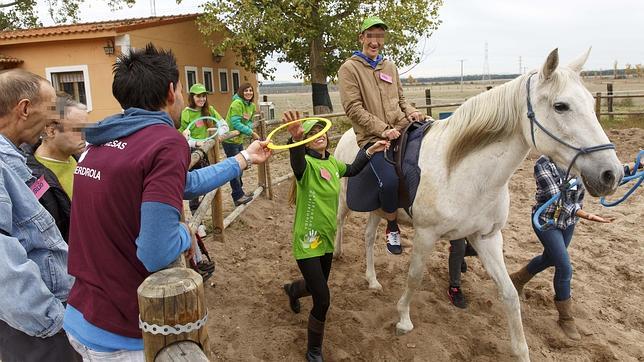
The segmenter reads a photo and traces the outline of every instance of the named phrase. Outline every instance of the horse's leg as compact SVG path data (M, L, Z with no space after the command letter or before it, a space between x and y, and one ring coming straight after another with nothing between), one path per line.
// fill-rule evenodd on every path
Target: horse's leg
M432 248L437 238L426 230L417 228L415 230L412 253L409 268L406 288L397 305L397 309L399 313L400 320L396 325L396 334L400 335L409 332L413 329L413 325L411 321L409 311L411 299L416 289L420 287L422 280L425 266L424 259L425 254Z
M341 188L339 198L338 210L336 219L337 223L337 230L336 234L335 243L334 258L340 258L343 252L342 248L343 236L343 228L346 218L350 211L347 205L346 198L347 183L346 179L341 181Z
M374 263L374 243L376 238L377 228L381 218L376 212L370 212L365 231L366 262L366 278L369 284L369 288L372 289L382 290L381 284L377 281Z
M484 239L470 240L486 270L491 277L495 282L499 290L499 294L504 304L509 326L511 339L512 349L516 356L522 361L529 361L529 353L522 324L520 307L518 294L512 283L505 266L503 255L503 240L501 232L499 231Z

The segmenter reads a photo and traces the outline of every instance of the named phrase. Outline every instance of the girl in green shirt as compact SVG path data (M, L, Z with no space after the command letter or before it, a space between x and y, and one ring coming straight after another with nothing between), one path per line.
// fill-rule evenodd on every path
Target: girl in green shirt
M189 94L189 106L182 111L181 118L181 124L179 131L187 137L190 136L197 139L203 139L208 137L208 128L214 127L214 121L206 119L198 121L188 132L187 128L192 121L198 118L207 116L219 119L223 119L213 106L208 105L207 90L201 83L196 83L190 87ZM201 144L197 141L189 141L191 149Z
M378 141L367 149L361 149L352 164L348 165L335 159L328 151L328 139L326 133L303 145L290 149L290 162L295 176L294 189L291 193L290 202L296 205L295 220L293 226L292 250L303 278L284 285L284 289L289 298L290 307L295 314L300 312L300 297L311 295L313 299L313 307L308 318L308 340L306 357L308 361L322 361L322 344L326 314L330 304L330 294L327 282L331 268L336 230L336 219L340 187L340 177L349 177L357 175L368 163L373 154L384 150L389 146L389 142L384 140ZM289 126L288 130L292 137L291 141L298 141L320 132L323 126L315 120L308 120L301 123L295 123ZM300 118L297 112L289 111L284 113L283 120L286 123Z

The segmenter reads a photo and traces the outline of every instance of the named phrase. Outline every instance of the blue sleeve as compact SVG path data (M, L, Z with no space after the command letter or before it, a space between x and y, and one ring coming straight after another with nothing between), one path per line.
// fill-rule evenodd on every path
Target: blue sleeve
M184 192L184 199L188 200L207 193L223 185L231 180L241 176L241 170L238 162L233 156L210 166L188 172L186 180L186 184Z
M3 231L0 235L0 284L2 288L0 295L0 319L12 327L29 335L43 338L50 337L59 332L62 327L64 311L63 304L51 292L43 281L37 264L28 258L26 251L18 239L10 235L12 228L12 203L4 184L4 179L0 168L0 227Z
M243 118L241 115L235 115L231 116L231 123L234 129L239 131L241 133L247 135L251 135L253 131L252 128L246 125L242 122Z
M191 242L191 237L186 227L179 222L180 218L179 210L174 207L164 203L158 202L143 202L141 208L141 226L139 235L135 241L137 248L136 254L138 258L144 265L149 272L154 272L166 267L178 258L181 253L189 249Z

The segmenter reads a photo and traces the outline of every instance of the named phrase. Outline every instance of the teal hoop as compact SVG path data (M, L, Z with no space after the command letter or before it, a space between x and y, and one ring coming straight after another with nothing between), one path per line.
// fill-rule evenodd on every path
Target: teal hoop
M213 121L215 126L214 128L216 128L217 123L219 120L213 117L209 116L203 116L193 120L186 128L186 130L191 130L192 128L198 121L206 119L211 120ZM193 138L190 134L189 139L189 140L194 141L207 141L212 139L218 135L218 132L215 132L214 134L208 137L204 138Z

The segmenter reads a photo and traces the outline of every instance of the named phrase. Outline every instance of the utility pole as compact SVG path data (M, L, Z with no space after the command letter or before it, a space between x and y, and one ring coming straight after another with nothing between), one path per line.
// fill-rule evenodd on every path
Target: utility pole
M156 1L154 0L150 0L151 11L151 15L153 16L156 16Z
M461 73L460 84L460 91L462 94L463 90L463 63L465 60L466 59L461 59L459 60L460 64Z
M519 74L523 74L522 58L523 57L519 56Z
M489 68L488 49L488 44L486 40L485 44L485 48L484 63L482 80L485 82L486 81L490 82L491 80L490 72Z

